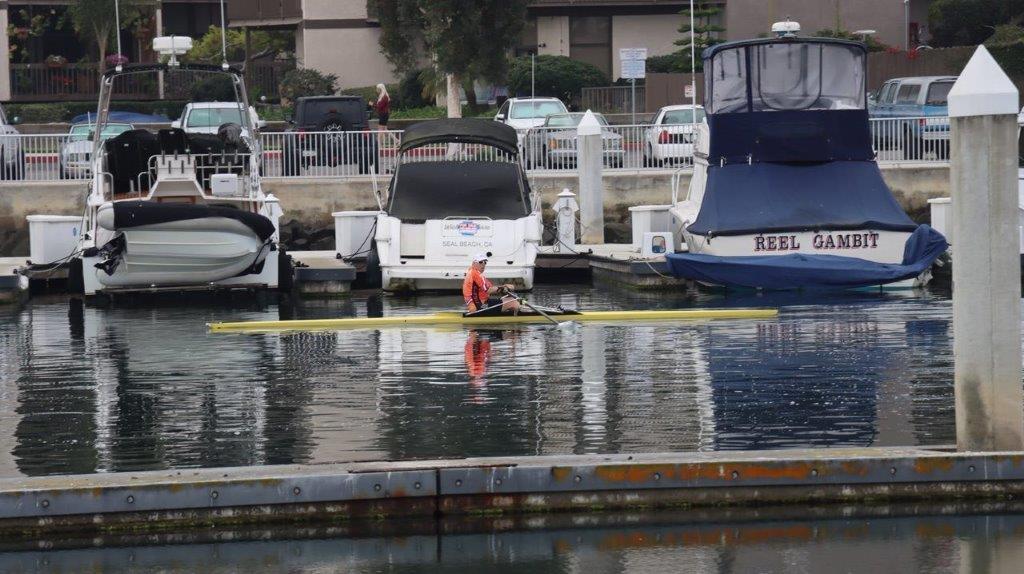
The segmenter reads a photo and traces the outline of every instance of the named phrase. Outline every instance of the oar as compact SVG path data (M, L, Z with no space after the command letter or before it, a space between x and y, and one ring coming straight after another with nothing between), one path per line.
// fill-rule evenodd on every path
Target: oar
M543 311L534 306L525 299L517 294L510 290L506 290L509 294L516 298L520 303L525 305L532 310L543 316L545 318L553 323L557 326L561 326L561 323L553 318L549 315Z

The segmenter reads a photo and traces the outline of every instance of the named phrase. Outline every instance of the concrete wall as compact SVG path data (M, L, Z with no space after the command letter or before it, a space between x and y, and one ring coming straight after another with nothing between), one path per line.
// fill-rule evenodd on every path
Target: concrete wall
M647 48L649 57L668 54L680 48L673 43L682 37L678 30L683 21L683 16L676 14L660 14L658 15L642 15L616 16L612 18L612 79L617 78L621 71L619 52L620 48Z
M79 182L26 182L6 183L0 184L0 256L25 255L29 254L28 228L25 216L35 214L66 215L79 215L83 213L87 191L86 184Z
M569 18L565 16L556 16L552 17L537 17L537 40L539 48L538 53L542 55L552 55L569 56L570 49L569 26Z
M367 16L366 0L302 0L303 19L360 19L365 20Z
M733 40L754 38L770 32L771 25L788 17L800 23L804 35L811 35L818 30L835 28L837 8L841 27L846 30L872 29L877 31L875 37L881 42L902 48L905 42L904 5L900 0L820 0L813 2L802 0L727 0L725 8L726 39ZM925 0L914 0L913 5Z
M265 190L276 195L285 211L282 223L295 221L305 228L313 230L333 228L332 212L350 210L377 210L370 178L361 178L341 181L307 178L288 179L267 179L264 183ZM86 189L84 183L49 183L20 182L16 183L0 183L0 256L28 254L27 214L77 215L82 213ZM670 172L604 174L605 216L609 242L629 241L629 206L671 203ZM949 196L949 169L942 166L891 167L882 169L885 180L902 206L917 222L928 221L928 198ZM531 186L540 192L547 222L554 220L550 209L557 194L567 187L577 192L578 184L574 173L530 176ZM684 178L682 184L684 192L689 180ZM387 181L380 181L380 187L386 187Z

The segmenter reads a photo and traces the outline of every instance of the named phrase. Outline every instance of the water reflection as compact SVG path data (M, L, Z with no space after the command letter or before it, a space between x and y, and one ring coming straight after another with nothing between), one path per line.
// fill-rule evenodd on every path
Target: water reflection
M810 306L807 295L721 296L680 293L645 294L575 286L539 288L533 297L540 302L588 309L708 306L783 306L778 320L599 325L581 324L569 329L530 324L513 329L422 328L248 335L209 334L204 324L209 321L420 313L452 308L451 297L355 297L339 301L180 302L99 308L55 300L37 300L22 308L0 308L0 475L81 473L183 467L502 455L770 448L807 446L948 444L954 439L950 307L947 293L896 295L873 293L817 297Z
M479 571L506 572L573 573L685 571L699 573L774 573L843 571L852 573L915 572L926 574L1017 571L1024 555L1024 519L1019 508L1008 510L988 508L974 515L969 507L944 507L903 515L899 509L862 507L836 509L811 520L792 515L792 511L755 510L645 514L559 515L522 518L471 519L398 525L388 533L379 533L380 525L361 531L359 525L272 530L214 531L49 541L53 549L41 551L7 540L0 555L0 570L5 572L136 571L187 572L451 572Z

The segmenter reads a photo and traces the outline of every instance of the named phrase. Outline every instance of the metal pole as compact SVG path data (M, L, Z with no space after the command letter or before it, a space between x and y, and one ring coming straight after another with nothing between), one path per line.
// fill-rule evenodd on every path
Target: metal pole
M691 48L691 100L693 108L691 112L691 134L695 134L696 114L696 105L695 56L696 44L694 7L694 0L690 0Z
M531 54L531 98L535 98L535 64L536 54L535 52Z
M955 411L958 451L1019 451L1024 449L1024 395L1021 384L1021 289L1017 179L1017 118L1018 90L984 47L979 46L948 95L951 130L951 195L954 244L952 248Z
M909 52L910 50L910 40L909 17L909 0L904 0L905 14L905 37L906 51Z
M636 119L635 115L636 111L635 88L635 78L630 78L631 88L632 114L631 112L631 125L636 125Z

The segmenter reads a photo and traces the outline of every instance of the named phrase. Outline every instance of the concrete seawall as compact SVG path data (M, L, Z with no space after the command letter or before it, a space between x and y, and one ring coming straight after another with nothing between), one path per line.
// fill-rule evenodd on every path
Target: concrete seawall
M264 183L265 190L276 195L285 211L283 222L293 221L309 230L325 230L333 227L332 212L347 210L375 210L377 206L372 191L372 181L368 176L343 180L307 178L267 179ZM76 215L82 214L86 189L84 182L0 182L0 257L28 254L28 231L25 216L33 214ZM671 200L671 170L608 173L604 175L606 224L609 242L630 241L628 207L647 204L668 204ZM949 196L949 169L946 165L906 164L883 166L883 176L904 209L917 221L928 221L928 198ZM574 172L564 174L538 174L530 176L531 185L540 192L545 210L549 209L558 194L564 187L576 192L578 183ZM684 193L690 179L686 174L681 182ZM387 187L387 178L381 178L377 183L382 188ZM544 216L550 221L552 215L548 210Z

